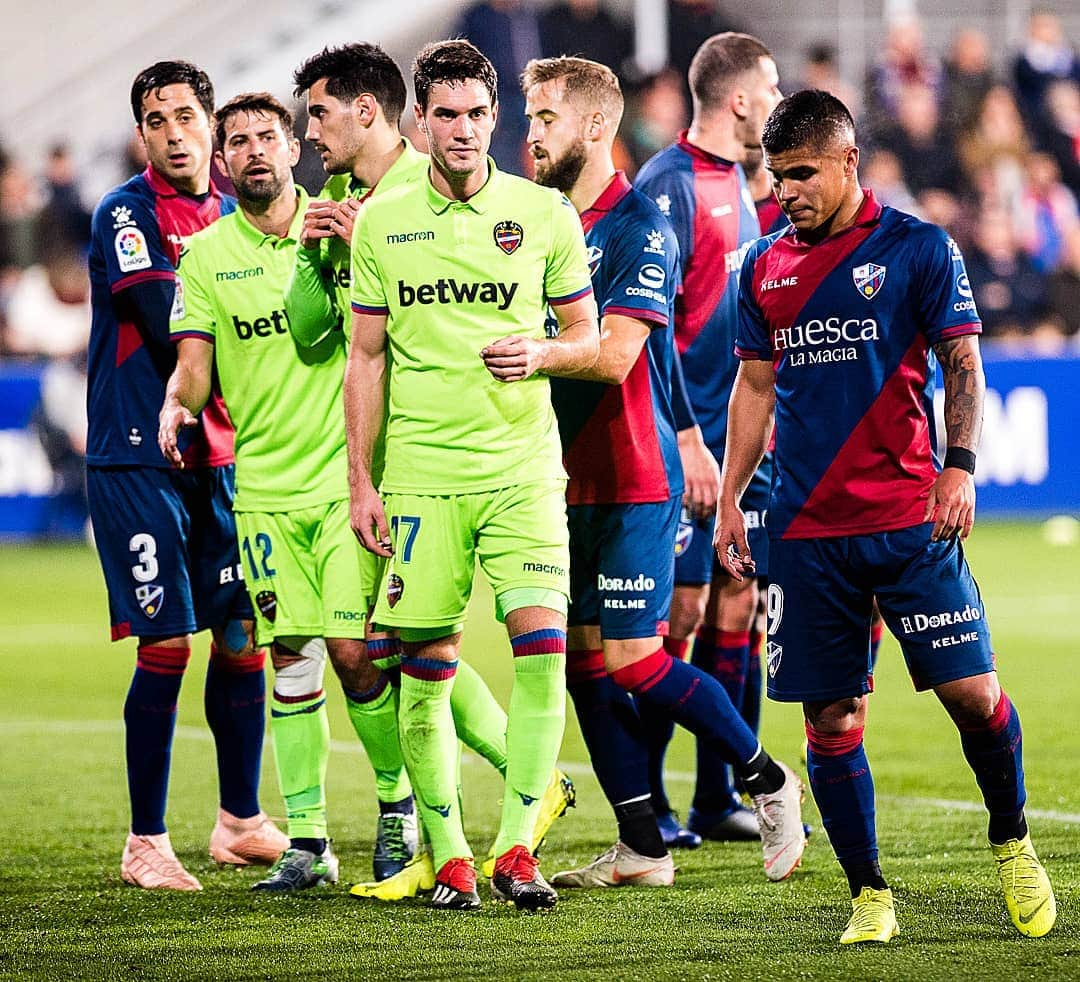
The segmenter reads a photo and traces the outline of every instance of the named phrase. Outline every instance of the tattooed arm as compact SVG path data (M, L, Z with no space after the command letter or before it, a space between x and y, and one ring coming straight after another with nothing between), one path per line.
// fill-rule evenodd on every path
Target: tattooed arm
M956 456L968 459L973 467L982 427L985 384L977 336L970 335L940 342L933 348L942 367L945 391L944 412L948 449L959 452ZM942 540L958 534L965 540L973 527L975 506L975 490L972 474L963 466L950 466L947 457L946 464L931 490L923 521L934 520L933 539Z

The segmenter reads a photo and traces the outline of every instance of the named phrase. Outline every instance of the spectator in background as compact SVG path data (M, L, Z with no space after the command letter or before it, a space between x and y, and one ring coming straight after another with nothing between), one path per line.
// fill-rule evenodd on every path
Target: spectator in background
M40 230L39 235L45 246L51 247L55 241L58 249L68 245L84 250L88 247L90 239L90 213L81 200L74 161L69 148L66 144L56 144L49 150L45 173L47 201L39 219Z
M1030 17L1026 43L1014 62L1013 73L1017 92L1026 112L1034 118L1042 113L1044 96L1050 85L1058 79L1068 79L1080 84L1080 57L1072 43L1066 38L1060 18L1053 11L1042 9L1034 12Z
M967 253L967 267L972 293L983 323L984 336L989 339L1021 340L1031 335L1046 313L1046 284L1044 278L1018 245L1008 213L1000 207L985 207L976 226L974 246Z
M41 198L29 173L16 159L8 157L0 161L0 278L6 271L27 269L37 260L37 218L42 205Z
M451 36L465 38L473 44L492 62L498 77L497 97L499 106L497 124L491 140L490 153L501 170L518 175L526 174L526 140L528 124L524 114L524 98L520 90L519 77L528 61L541 56L540 28L536 12L527 0L483 0L466 9Z
M890 23L883 48L868 72L866 91L866 114L872 133L876 135L889 128L897 115L905 90L912 85L927 86L934 94L935 100L940 97L942 73L939 61L925 49L921 22L913 12L895 18Z
M741 28L724 15L717 0L668 0L668 65L673 68L681 86L684 104L689 103L690 93L687 81L690 63L702 43L713 35L729 31L737 31Z
M996 85L988 91L981 105L973 126L962 134L959 141L959 156L968 181L979 189L982 194L1004 204L1012 215L1016 213L1024 182L1024 165L1030 149L1030 142L1014 97L1010 89L1003 85Z
M57 248L42 264L35 264L24 271L6 294L6 324L3 337L3 347L10 354L32 357L73 358L86 350L90 327L89 280L85 261L79 251L70 246Z
M918 205L905 181L903 168L896 154L889 149L879 148L870 152L861 165L863 179L866 185L873 188L877 200L882 204L920 216Z
M1080 196L1080 84L1070 79L1054 81L1047 89L1044 102L1046 112L1035 136L1039 146L1054 157L1060 169L1063 181L1076 195Z
M609 67L623 80L627 77L633 46L632 32L627 24L613 16L598 0L563 0L542 13L539 18L539 27L541 50L545 58L563 55L576 55L593 60Z
M671 69L666 69L658 74L644 81L637 91L628 125L624 126L626 147L636 169L662 148L676 141L680 132L688 126L687 102L684 93L684 80Z
M1080 340L1080 228L1074 226L1066 236L1062 253L1062 264L1047 280L1047 297L1049 312L1049 318L1064 335L1075 340Z
M832 45L825 42L816 42L806 48L801 74L802 82L790 88L793 92L806 88L825 91L839 98L849 109L857 121L862 112L862 93L840 76L836 59L836 50Z
M1027 179L1017 214L1016 225L1021 245L1039 271L1046 274L1056 268L1063 256L1065 239L1079 223L1076 199L1070 190L1061 183L1059 170L1053 158L1046 154L1035 153L1028 156L1026 172Z
M964 28L956 34L945 62L942 118L951 130L962 130L972 125L983 100L995 81L991 60L989 40L983 32L976 28Z
M941 124L936 95L928 85L914 83L903 87L899 98L895 125L884 128L879 137L879 144L895 154L901 166L906 183L915 196L928 189L942 189L952 192L958 191L962 182L960 164L953 146L951 133Z

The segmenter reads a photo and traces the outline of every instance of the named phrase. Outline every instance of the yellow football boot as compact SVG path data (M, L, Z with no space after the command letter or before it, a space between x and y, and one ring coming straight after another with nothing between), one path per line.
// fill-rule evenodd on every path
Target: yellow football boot
M1010 918L1018 931L1028 937L1042 937L1052 929L1056 920L1056 901L1050 881L1037 856L1029 836L1025 835L1023 839L1012 839L1001 845L991 845Z
M867 886L862 888L858 896L852 899L853 914L840 938L840 944L879 943L887 943L900 933L895 915L891 890L877 890Z

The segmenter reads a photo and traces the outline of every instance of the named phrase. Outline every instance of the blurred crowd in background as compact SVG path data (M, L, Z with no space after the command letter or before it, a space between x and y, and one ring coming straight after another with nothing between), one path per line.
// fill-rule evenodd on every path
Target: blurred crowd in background
M835 51L826 43L808 43L797 77L780 78L783 92L811 86L841 97L856 116L861 151L860 178L882 201L945 227L963 249L987 343L1041 356L1080 353L1080 56L1055 13L1033 13L1022 49L995 53L978 26L959 31L943 53L929 49L918 17L910 13L888 25L865 79L841 78ZM90 321L86 260L92 204L80 194L80 178L70 148L58 142L35 168L6 154L0 133L0 363L20 359L46 360L50 365L44 389L46 429L75 458L85 423L83 372ZM632 28L594 0L568 0L541 11L511 0L493 0L468 7L457 26L457 35L469 38L492 59L500 75L500 119L492 151L501 168L527 174L526 125L517 77L529 58L574 52L612 66L623 81L627 102L617 160L631 178L645 159L677 138L691 118L686 72L700 42L717 31L754 29L716 3L669 3L669 65L646 77L635 66ZM317 154L307 151L297 171L298 181L317 191L325 179ZM146 166L137 139L124 150L130 174ZM425 146L406 114L405 129L422 150ZM306 121L301 106L297 127L301 139Z

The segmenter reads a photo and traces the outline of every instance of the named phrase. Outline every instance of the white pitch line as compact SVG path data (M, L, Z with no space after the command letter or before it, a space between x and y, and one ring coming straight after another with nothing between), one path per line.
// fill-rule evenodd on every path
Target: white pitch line
M123 724L121 720L86 720L66 721L0 720L0 733L37 735L44 733L57 733L67 735L78 733L123 735ZM903 806L930 807L947 811L984 812L984 805L974 801L877 794L877 800ZM1080 814L1047 809L1025 808L1027 817L1060 822L1071 825L1080 825ZM213 742L210 730L188 725L179 725L174 734L182 739L208 743ZM559 761L558 767L572 777L589 777L593 773L590 765L578 762ZM363 755L363 749L357 741L330 740L331 751L351 755ZM664 778L674 783L690 784L696 780L696 774L688 771L666 770ZM482 758L466 751L462 756L463 762L469 766L482 763Z

